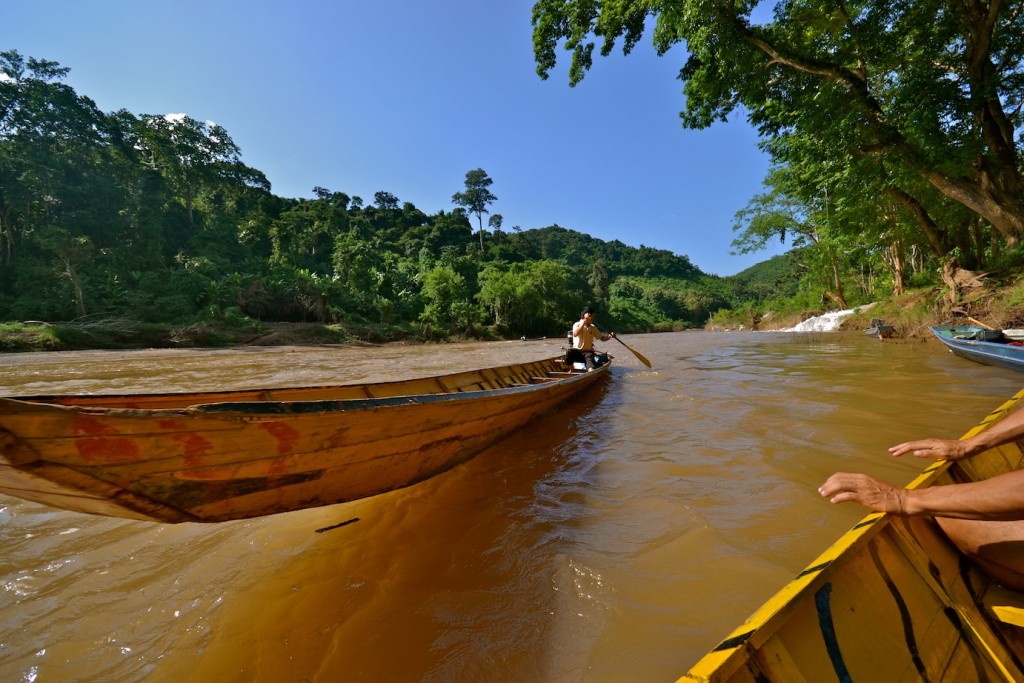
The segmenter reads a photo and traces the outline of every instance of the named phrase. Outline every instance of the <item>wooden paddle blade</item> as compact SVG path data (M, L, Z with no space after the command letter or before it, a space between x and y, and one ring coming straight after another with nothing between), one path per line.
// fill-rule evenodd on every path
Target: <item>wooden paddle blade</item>
M645 365L650 368L652 368L651 362L642 354L628 345L616 336L614 338L626 347L630 351Z
M650 368L653 366L649 359L639 352L630 346L626 345L627 349L628 349L645 365Z

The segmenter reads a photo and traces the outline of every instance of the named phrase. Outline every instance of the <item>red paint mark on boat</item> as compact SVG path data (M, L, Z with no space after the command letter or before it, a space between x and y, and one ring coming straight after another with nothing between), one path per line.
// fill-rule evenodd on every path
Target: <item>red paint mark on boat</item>
M119 433L117 429L96 418L86 415L78 414L75 418L73 427L74 433L78 434L95 435L106 435Z
M101 438L78 439L75 443L76 449L83 460L89 463L100 464L116 464L139 461L140 457L138 447L135 442L127 438Z
M260 425L277 440L278 444L277 453L282 454L290 452L294 449L301 435L298 431L284 423L278 422L264 422Z
M204 466L203 456L212 450L213 446L208 440L194 433L183 433L181 434L176 434L171 437L174 441L181 443L183 447L183 457L187 466L192 467Z

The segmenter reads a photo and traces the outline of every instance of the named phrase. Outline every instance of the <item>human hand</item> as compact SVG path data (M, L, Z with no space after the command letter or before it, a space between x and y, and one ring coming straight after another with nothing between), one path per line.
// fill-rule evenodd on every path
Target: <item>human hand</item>
M830 499L830 503L854 502L875 511L901 515L906 514L908 491L864 474L852 473L834 473L818 489L819 494Z
M969 456L965 442L960 440L946 440L930 438L927 439L905 442L889 448L890 454L896 457L909 453L918 458L925 458L944 459L952 461L957 461Z

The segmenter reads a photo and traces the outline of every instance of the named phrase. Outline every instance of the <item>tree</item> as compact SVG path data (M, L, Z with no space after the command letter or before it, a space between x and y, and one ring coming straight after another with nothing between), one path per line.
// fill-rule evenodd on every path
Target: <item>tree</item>
M88 237L82 236L75 237L58 228L49 228L41 231L36 239L45 249L52 252L57 258L59 265L59 269L68 280L72 287L73 297L77 315L81 317L87 314L84 298L82 270L91 263L94 253L94 248Z
M504 220L502 214L494 214L489 217L488 223L488 227L494 232L500 232Z
M909 0L899 3L821 4L806 0L782 0L774 5L773 20L760 24L751 16L758 3L738 3L733 0L667 0L655 3L603 0L581 3L570 0L539 0L533 7L534 49L539 74L545 79L557 61L556 49L562 43L573 55L568 77L574 86L593 65L593 36L602 38L601 54L608 55L621 38L623 51L628 54L643 36L647 16L655 17L652 41L661 56L677 44L685 42L687 58L678 78L684 81L685 108L680 117L687 128L704 128L742 108L766 140L793 130L823 140L837 140L854 154L880 159L899 171L890 177L911 173L988 221L1012 245L1024 234L1024 178L1014 135L1023 122L1019 104L1024 98L1024 15L1017 4L976 0Z
M387 211L396 210L399 208L399 199L394 195L385 191L379 191L374 194L375 204L379 209Z
M476 215L478 219L481 252L483 249L483 224L482 215L489 212L487 206L497 200L496 196L490 192L489 188L494 182L481 167L467 172L465 178L465 192L452 194L452 202L464 208L470 213Z
M592 265L589 273L587 277L587 282L590 287L597 302L606 302L610 293L609 289L611 280L606 263L604 259L596 259Z
M342 193L328 193L315 200L302 200L296 205L284 211L271 223L270 234L273 251L273 263L284 264L322 274L329 274L332 270L332 264L337 240L348 231L348 218L344 207L349 198Z
M209 122L201 122L186 115L144 115L138 128L138 144L147 163L162 174L183 201L190 225L194 223L194 208L196 199L203 187L226 183L242 183L269 191L270 185L262 173L244 166L240 160L240 150L222 126Z
M512 333L522 335L550 334L564 330L567 321L583 304L578 288L570 286L571 277L568 268L563 264L553 261L542 260L528 263L495 263L487 266L480 272L480 290L476 298L491 312L496 326Z
M477 310L471 301L472 295L471 289L464 276L459 273L450 265L440 264L424 273L422 290L425 306L420 318L425 324L446 327L457 327L467 331L477 322Z
M784 242L788 235L794 246L806 255L806 266L814 278L820 282L824 293L840 310L848 308L843 282L844 263L841 256L845 251L838 246L841 240L833 226L833 218L826 188L819 197L802 197L798 187L799 180L784 167L774 169L767 182L771 190L752 199L746 208L738 213L735 227L741 234L732 242L738 253L748 253L759 250L770 240L779 239Z
M53 61L25 58L15 50L0 52L0 264L12 264L17 243L37 228L52 222L52 213L61 211L67 191L95 179L97 155L103 143L104 116L90 99L78 96L70 86L59 82L70 70Z

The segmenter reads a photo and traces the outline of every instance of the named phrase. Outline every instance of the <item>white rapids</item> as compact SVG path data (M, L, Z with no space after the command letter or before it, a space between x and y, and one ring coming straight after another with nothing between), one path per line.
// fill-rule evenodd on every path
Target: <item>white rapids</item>
M853 313L867 310L874 304L869 304L857 308L838 311L833 311L817 316L805 320L793 327L782 330L789 332L820 332L837 331L842 320Z

